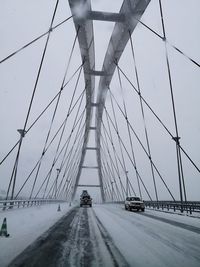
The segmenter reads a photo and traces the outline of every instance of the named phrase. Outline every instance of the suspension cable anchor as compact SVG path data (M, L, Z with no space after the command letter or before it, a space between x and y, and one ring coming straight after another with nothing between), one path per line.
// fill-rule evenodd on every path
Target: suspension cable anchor
M23 129L17 129L17 130L19 133L21 137L21 138L25 137L25 135L27 131Z
M172 138L179 146L180 142L179 140L182 138L177 136L176 137L172 137Z

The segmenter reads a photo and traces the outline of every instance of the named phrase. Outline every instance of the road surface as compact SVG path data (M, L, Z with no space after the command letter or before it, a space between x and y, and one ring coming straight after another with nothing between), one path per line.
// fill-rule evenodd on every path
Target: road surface
M184 267L189 266L200 267L200 226L188 223L181 219L175 220L169 216L163 216L155 212L126 212L122 206L101 205L91 208L84 207L82 208L76 207L71 210L44 234L12 261L9 266L26 267L47 267L82 266L107 267L118 266L134 266L138 267L147 266L157 267L167 266L171 267L180 266Z

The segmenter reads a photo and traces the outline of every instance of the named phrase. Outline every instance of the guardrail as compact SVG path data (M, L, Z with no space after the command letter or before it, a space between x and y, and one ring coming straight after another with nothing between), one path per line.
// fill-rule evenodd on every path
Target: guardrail
M63 200L49 199L24 199L22 200L0 200L0 210L7 210L15 208L22 208L34 206L38 206L46 204L55 203L67 202Z
M170 210L176 212L176 211L185 212L192 214L194 212L200 213L200 201L189 201L181 203L182 202L176 201L145 201L144 199L145 207L147 207L159 210ZM115 201L113 202L105 202L110 204L114 203L119 204L124 204L124 201Z
M143 201L145 202L145 206L150 208L157 209L166 210L167 208L168 212L170 210L177 211L177 210L182 212L186 211L186 212L191 214L194 212L200 212L200 202L198 201L189 201L181 203L182 202L166 201Z

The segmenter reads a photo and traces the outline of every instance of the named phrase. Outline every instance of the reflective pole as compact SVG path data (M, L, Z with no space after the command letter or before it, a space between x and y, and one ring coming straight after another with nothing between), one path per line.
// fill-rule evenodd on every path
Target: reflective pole
M20 135L19 146L17 155L14 168L13 175L14 173L13 180L13 184L11 194L11 199L15 198L14 197L14 193L16 181L17 174L17 170L19 158L20 149L22 144L22 140L26 133L27 132L23 129L19 129L16 131L18 131Z
M128 171L124 172L126 173L126 197L128 197Z
M60 171L60 169L58 168L56 169L57 173L55 184L55 193L54 197L56 200L57 190L57 182Z
M112 193L111 198L112 196L112 203L113 201L114 197L113 199L114 195L113 197L114 192L114 188L113 185L114 181L111 181Z

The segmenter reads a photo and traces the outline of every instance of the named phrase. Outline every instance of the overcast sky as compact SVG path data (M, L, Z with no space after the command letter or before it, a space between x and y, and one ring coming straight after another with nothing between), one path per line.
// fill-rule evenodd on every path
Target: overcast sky
M0 136L0 161L19 139L18 129L23 127L43 50L46 40L46 36L1 64L0 65L0 123L1 127ZM147 101L169 129L175 136L175 132L166 63L164 43L142 25L138 25L132 35L136 55L136 59L142 94ZM181 144L196 164L200 168L200 140L199 99L200 69L185 57L167 45L169 57ZM48 30L56 1L52 0L0 0L0 60ZM28 123L28 127L60 89L71 49L75 36L74 20L70 20L51 33L45 59ZM167 39L169 43L177 47L190 57L200 64L200 39L199 35L200 21L200 0L162 0ZM177 166L175 144L145 106L145 116L153 160L176 198L179 198ZM24 181L41 155L55 105L55 102L23 140L17 177L16 192ZM115 73L110 87L117 100L121 106L124 97L130 122L146 147L144 129L139 101L138 97L126 80L122 77L123 95L120 88L117 73ZM105 54L114 25L112 22L103 22L95 21L94 26L96 70L101 70ZM199 200L200 175L183 155L183 166L188 199ZM155 199L149 161L134 136L133 141L138 169L153 198ZM50 136L51 139L66 116L77 78L77 74L70 84L63 91L59 106ZM152 0L141 20L161 35L162 31L159 9L158 0ZM16 149L0 167L0 189L6 190L8 185L16 155ZM136 82L133 62L131 54L130 43L128 43L119 64L135 86ZM93 10L99 10L113 12L118 12L123 1L119 0L91 0ZM43 160L36 188L38 188L50 167L53 159L57 143L55 142L46 154ZM54 23L55 25L71 15L68 1L60 0ZM125 120L115 105L120 132L130 154L131 152ZM81 60L78 43L76 44L66 81L81 64ZM83 170L80 183L98 184L98 178L96 170ZM138 194L138 190L134 170L127 156L125 155L127 172ZM159 199L168 199L169 195L156 175ZM77 106L68 120L63 144L69 135L77 109ZM95 152L88 152L85 159L84 165L96 166ZM74 98L77 99L84 88L83 72ZM23 195L29 195L34 176L24 189ZM116 134L112 131L116 149L120 156L120 151ZM108 95L106 103L107 110L112 114L110 99ZM88 146L95 146L95 138L91 133ZM93 197L99 198L99 190L91 190ZM123 183L125 180L125 174L121 168L120 172ZM52 182L56 175L56 170L53 170ZM95 82L97 91L99 78ZM93 117L91 125L96 124ZM81 108L84 109L85 97ZM144 199L147 197L143 189ZM59 161L55 169L59 166Z

